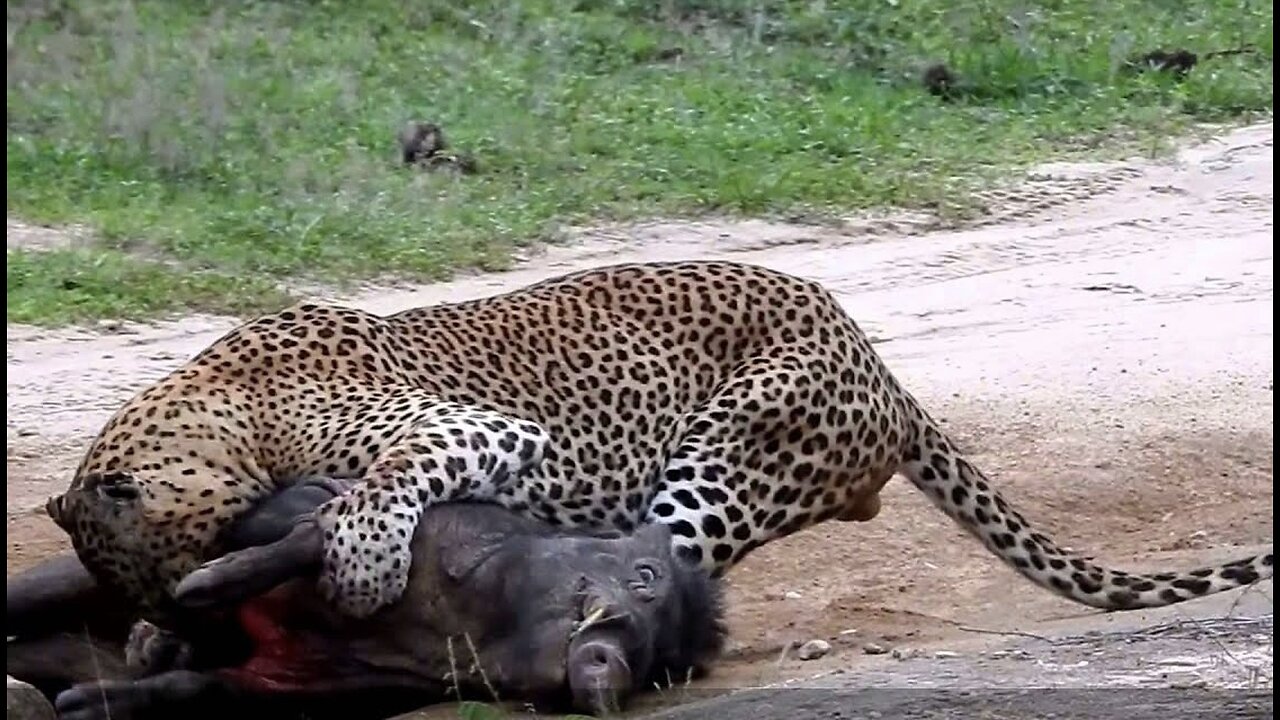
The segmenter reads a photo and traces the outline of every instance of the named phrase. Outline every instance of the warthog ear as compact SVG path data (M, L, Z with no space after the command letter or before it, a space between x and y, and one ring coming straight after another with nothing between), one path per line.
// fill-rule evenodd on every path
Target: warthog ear
M297 523L285 537L273 543L232 552L206 563L190 573L174 589L174 598L182 605L190 608L229 607L265 592L290 579L317 572L323 563L323 533L313 520L308 519Z

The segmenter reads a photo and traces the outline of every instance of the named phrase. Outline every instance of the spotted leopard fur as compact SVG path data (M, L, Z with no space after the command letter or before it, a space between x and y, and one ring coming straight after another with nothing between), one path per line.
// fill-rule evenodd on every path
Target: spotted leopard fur
M1072 555L1035 530L964 456L886 367L856 323L821 285L757 267L721 261L621 265L571 274L490 298L416 309L385 317L342 307L304 304L246 323L128 402L107 424L86 454L67 493L49 502L49 512L70 535L84 563L161 619L178 579L218 553L218 531L271 489L315 474L361 480L316 512L327 543L320 588L342 611L362 617L397 599L404 586L410 560L408 541L426 505L470 498L495 502L556 525L629 530L642 523L666 523L673 532L675 553L720 574L762 544L830 519L869 520L880 511L879 491L894 473L901 473L988 549L1034 583L1089 606L1112 609L1160 606L1270 578L1272 553L1190 572L1127 574Z

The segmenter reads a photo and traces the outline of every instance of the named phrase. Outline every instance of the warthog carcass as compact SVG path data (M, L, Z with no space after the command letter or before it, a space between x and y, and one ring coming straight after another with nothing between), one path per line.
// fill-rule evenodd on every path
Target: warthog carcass
M432 507L414 535L411 583L402 600L367 619L349 619L322 601L314 589L324 543L309 512L341 490L332 480L297 484L262 502L228 530L227 548L246 550L195 570L178 588L189 615L180 632L172 633L141 622L129 631L130 609L93 579L73 556L59 557L8 580L8 673L55 697L59 716L68 720L225 716L237 712L381 717L459 694L474 699L516 700L595 713L618 709L634 693L701 674L721 650L725 633L717 581L673 558L668 530L655 524L632 533L591 535L555 529L494 505L458 503Z

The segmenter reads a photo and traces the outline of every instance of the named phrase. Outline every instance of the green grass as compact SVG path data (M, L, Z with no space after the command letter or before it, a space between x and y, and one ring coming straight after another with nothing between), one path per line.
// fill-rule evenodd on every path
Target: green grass
M87 223L101 238L90 250L8 253L8 320L39 323L156 315L188 309L248 312L282 303L279 282L295 279L331 283L382 275L432 279L461 267L500 267L516 245L555 238L565 224L665 215L801 213L812 218L886 205L964 213L974 184L1037 160L1086 151L1142 148L1205 121L1224 122L1272 112L1272 6L1260 0L969 0L486 0L210 2L191 0L32 0L8 3L8 213L33 223ZM481 174L462 177L408 170L397 163L394 134L413 117L441 122L455 147L478 157ZM1177 45L1200 51L1256 44L1258 54L1211 60L1184 81L1117 75L1118 61L1134 51ZM923 62L944 59L981 92L949 105L925 94L915 81Z
M458 720L514 720L519 717L536 717L530 713L512 712L498 705L471 701L465 701L458 704ZM559 720L593 720L593 716L573 714L551 716Z

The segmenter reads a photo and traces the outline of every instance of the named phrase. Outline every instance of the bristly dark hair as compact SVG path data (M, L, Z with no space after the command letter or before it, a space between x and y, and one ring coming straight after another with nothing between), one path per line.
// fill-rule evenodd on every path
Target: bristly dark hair
M667 685L705 676L710 669L710 664L718 658L725 647L728 631L724 616L723 589L719 579L711 577L709 573L678 558L673 558L675 570L673 580L676 590L663 613L656 643L653 662L646 683L648 687Z

